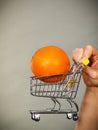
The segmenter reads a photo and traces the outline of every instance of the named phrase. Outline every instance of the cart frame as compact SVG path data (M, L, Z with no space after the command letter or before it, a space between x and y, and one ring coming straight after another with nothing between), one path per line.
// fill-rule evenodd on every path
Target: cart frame
M50 75L51 76L35 77L36 76L30 77L30 94L34 96L39 97L50 98L54 104L54 106L50 108L43 110L30 110L32 120L39 121L40 119L40 114L66 114L67 118L70 119L77 120L78 118L78 114L77 114L79 110L77 103L73 100L75 99L77 94L78 88L81 78L81 74L83 69L83 65L76 64L74 63L71 68L69 72L66 74ZM62 109L62 105L59 100L59 99L63 99L67 101L69 103L70 107L69 109ZM45 79L54 78L60 78L63 77L61 81L57 82L50 83L44 82ZM57 105L60 107L56 108L56 106Z

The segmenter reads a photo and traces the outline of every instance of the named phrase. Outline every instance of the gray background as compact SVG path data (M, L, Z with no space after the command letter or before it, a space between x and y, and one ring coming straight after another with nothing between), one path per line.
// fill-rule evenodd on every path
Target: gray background
M71 57L71 53L74 48L79 47L83 47L88 44L94 45L98 47L97 15L98 11L97 10L98 6L97 4L97 0L0 0L0 130L55 130L53 129L60 130L73 130L75 122L67 120L64 115L41 115L41 122L37 123L31 120L29 112L30 109L40 109L50 107L51 103L48 99L32 97L29 91L29 77L33 75L30 69L30 61L31 57L36 50L37 49L45 45L56 45L62 48L66 51L70 58L72 63ZM81 102L85 89L82 79L80 84L79 89L76 100L80 106Z

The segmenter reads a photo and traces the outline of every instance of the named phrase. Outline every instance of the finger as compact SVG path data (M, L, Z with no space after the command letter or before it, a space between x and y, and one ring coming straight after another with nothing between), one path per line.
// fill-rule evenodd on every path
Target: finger
M84 58L91 58L89 57L94 56L98 55L98 48L97 50L94 46L88 45L84 48L83 57Z
M77 48L73 50L72 53L72 58L75 62L79 62L81 59L83 55L83 48Z
M84 71L87 75L93 79L98 79L98 69L87 66L84 68Z
M81 63L84 59L88 59L92 57L90 56L94 56L98 55L98 48L97 50L94 46L88 45L84 48L77 48L72 51L72 59L76 62L80 62Z

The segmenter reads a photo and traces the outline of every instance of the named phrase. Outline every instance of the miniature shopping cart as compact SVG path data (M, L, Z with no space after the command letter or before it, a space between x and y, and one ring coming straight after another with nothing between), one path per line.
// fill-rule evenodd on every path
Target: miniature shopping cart
M46 108L45 110L30 110L32 120L39 121L40 119L40 114L65 114L68 119L72 119L76 121L78 118L78 113L79 109L77 104L74 100L76 97L78 89L79 83L80 83L81 75L84 65L82 64L78 64L74 63L71 68L69 72L66 74L61 74L48 76L40 77L30 77L30 91L31 95L38 97L50 98L54 105L50 108ZM60 78L63 77L62 80L61 80L58 82L49 83L45 82L44 81L50 78ZM62 108L62 105L59 99L66 100L66 102L69 104L69 108Z

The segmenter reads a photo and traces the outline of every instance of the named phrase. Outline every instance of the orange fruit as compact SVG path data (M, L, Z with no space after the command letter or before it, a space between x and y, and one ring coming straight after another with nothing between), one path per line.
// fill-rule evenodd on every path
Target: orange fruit
M34 55L33 55L30 63L31 69L34 75L38 77L39 76L49 76L59 74L67 73L69 71L70 67L70 62L68 56L65 51L60 48L56 46L47 46L43 47L37 50ZM49 78L49 77L46 79L41 79L45 82L57 82L65 78L63 77L53 77Z

